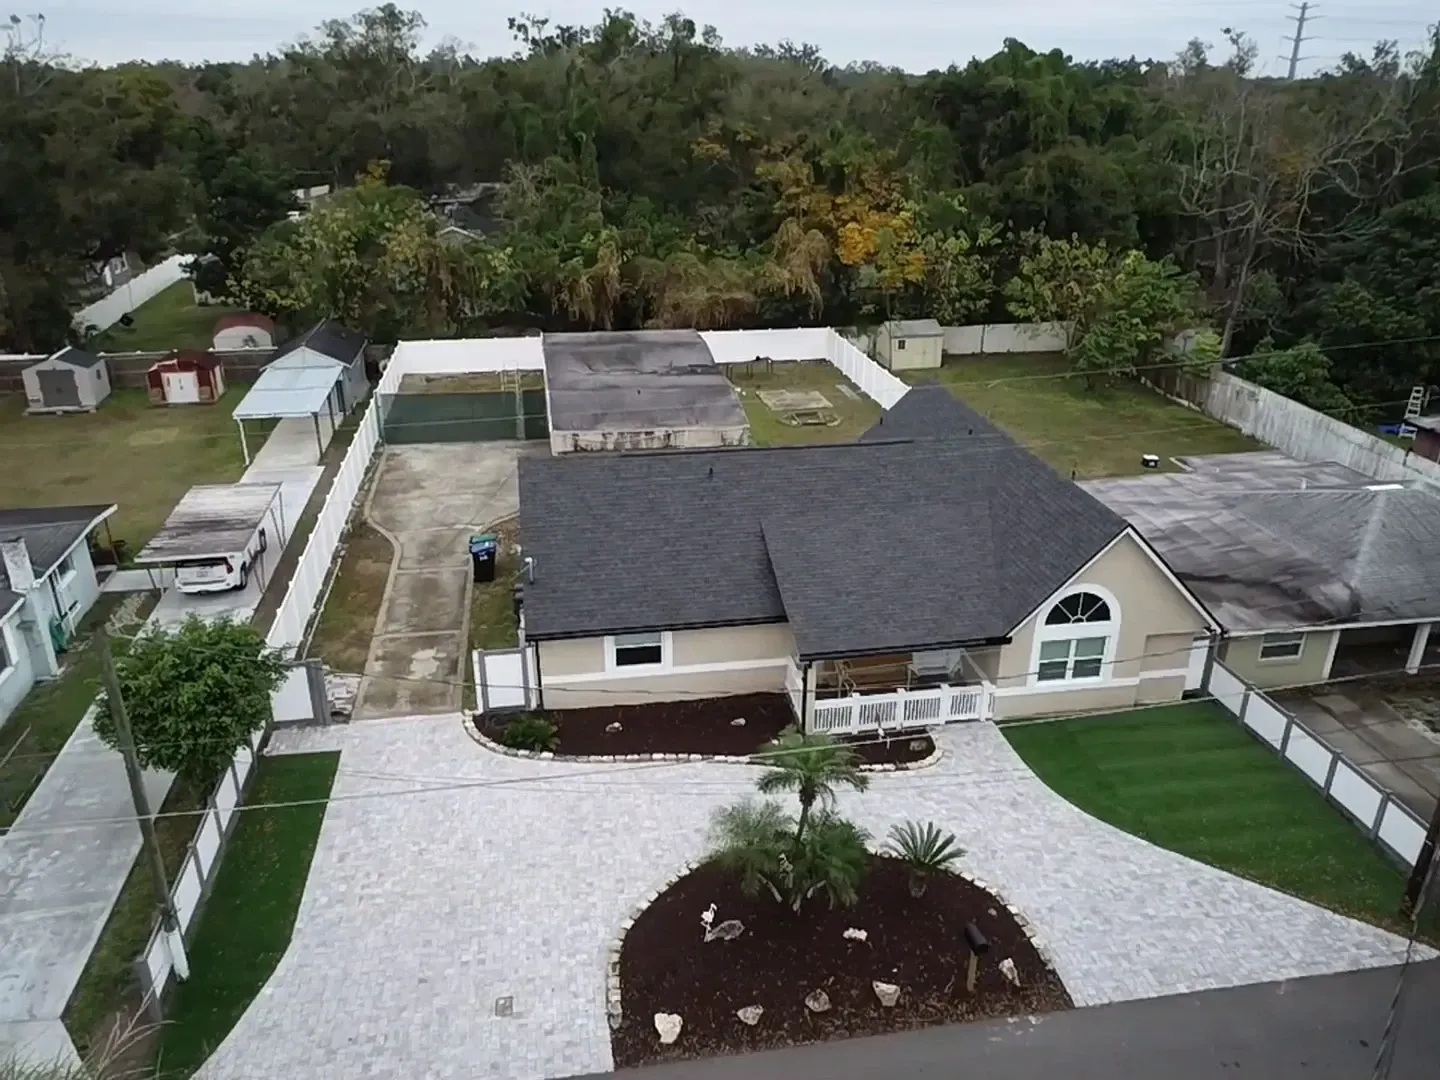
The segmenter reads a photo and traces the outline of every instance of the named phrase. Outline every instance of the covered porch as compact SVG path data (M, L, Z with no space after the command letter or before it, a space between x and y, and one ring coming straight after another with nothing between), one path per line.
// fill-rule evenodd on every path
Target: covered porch
M950 722L987 720L991 717L998 649L973 650L957 648L853 657L839 657L804 660L792 656L786 668L785 685L797 722L803 731L839 735L872 732L883 733L936 726Z

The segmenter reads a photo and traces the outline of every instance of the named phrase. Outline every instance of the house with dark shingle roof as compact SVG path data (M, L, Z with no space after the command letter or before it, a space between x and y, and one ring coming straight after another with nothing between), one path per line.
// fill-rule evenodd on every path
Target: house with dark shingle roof
M99 595L99 586L87 539L117 509L113 504L0 510L0 724L7 718L36 682L55 677L60 671L59 654Z
M520 527L528 569L523 588L523 625L544 707L565 708L784 690L808 721L829 701L937 687L957 688L940 719L1037 715L1178 699L1189 685L1191 652L1203 655L1214 620L1126 520L1048 466L940 386L913 388L856 444L724 449L521 460Z

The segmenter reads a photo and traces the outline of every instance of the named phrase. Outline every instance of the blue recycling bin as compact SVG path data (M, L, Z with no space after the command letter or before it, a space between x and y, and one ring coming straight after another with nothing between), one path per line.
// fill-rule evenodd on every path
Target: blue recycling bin
M472 562L473 574L473 581L477 583L494 582L498 555L498 538L492 534L475 534L469 538L469 550Z

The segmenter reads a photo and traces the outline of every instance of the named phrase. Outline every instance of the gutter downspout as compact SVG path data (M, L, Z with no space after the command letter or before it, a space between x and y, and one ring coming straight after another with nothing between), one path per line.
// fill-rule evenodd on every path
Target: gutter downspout
M802 689L800 715L800 729L802 734L808 734L808 721L809 703L808 698L811 666L811 662L806 662L802 670Z

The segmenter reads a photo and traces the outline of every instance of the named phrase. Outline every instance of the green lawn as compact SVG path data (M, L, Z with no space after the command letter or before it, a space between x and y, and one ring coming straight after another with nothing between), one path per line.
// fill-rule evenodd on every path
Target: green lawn
M0 397L0 462L23 463L23 467L0 468L0 507L18 507L116 502L119 510L109 523L115 538L127 540L133 553L154 534L183 494L193 485L237 481L244 468L237 430L230 414L248 387L232 383L218 404L174 407L150 406L144 391L119 389L92 414L25 416L23 396Z
M244 309L220 305L202 307L195 304L192 286L189 280L183 280L168 287L135 310L133 326L127 328L116 324L99 335L93 343L94 349L107 352L164 351L179 349L211 349L215 324L224 316L239 313Z
M368 523L361 521L352 528L333 583L316 624L308 652L310 656L321 657L334 672L364 673L375 625L388 581L393 555L392 544Z
M880 418L880 406L860 391L829 362L774 362L768 371L760 364L726 364L727 375L738 390L750 425L752 442L760 446L853 442ZM828 402L828 411L838 422L828 426L791 425L759 398L759 390L818 391Z
M93 630L104 624L122 603L123 595L103 593L83 619L66 657L61 677L35 686L0 728L0 833L11 826L98 694L100 677L99 655L93 647ZM146 597L133 622L120 630L126 633L141 623L154 605L156 597ZM125 642L116 640L115 648L122 651Z
M1020 355L1011 357L964 358L949 361L939 370L900 373L910 383L938 378L956 395L1005 429L1059 472L1082 479L1139 473L1143 453L1159 454L1166 469L1172 456L1264 450L1263 445L1222 424L1164 398L1138 382L1124 381L1110 387L1089 391L1081 379L1064 377L1068 367L1062 357L1051 355Z
M1397 913L1404 886L1403 874L1337 809L1293 769L1247 734L1214 703L1194 702L1105 716L1002 727L1012 746L1044 782L1083 811L1160 846L1329 908L1395 930L1405 929Z
M190 946L191 977L177 988L167 1009L158 1065L166 1077L188 1077L224 1039L272 973L288 946L325 814L325 805L243 811ZM257 804L327 799L340 761L337 753L263 757L246 803Z

